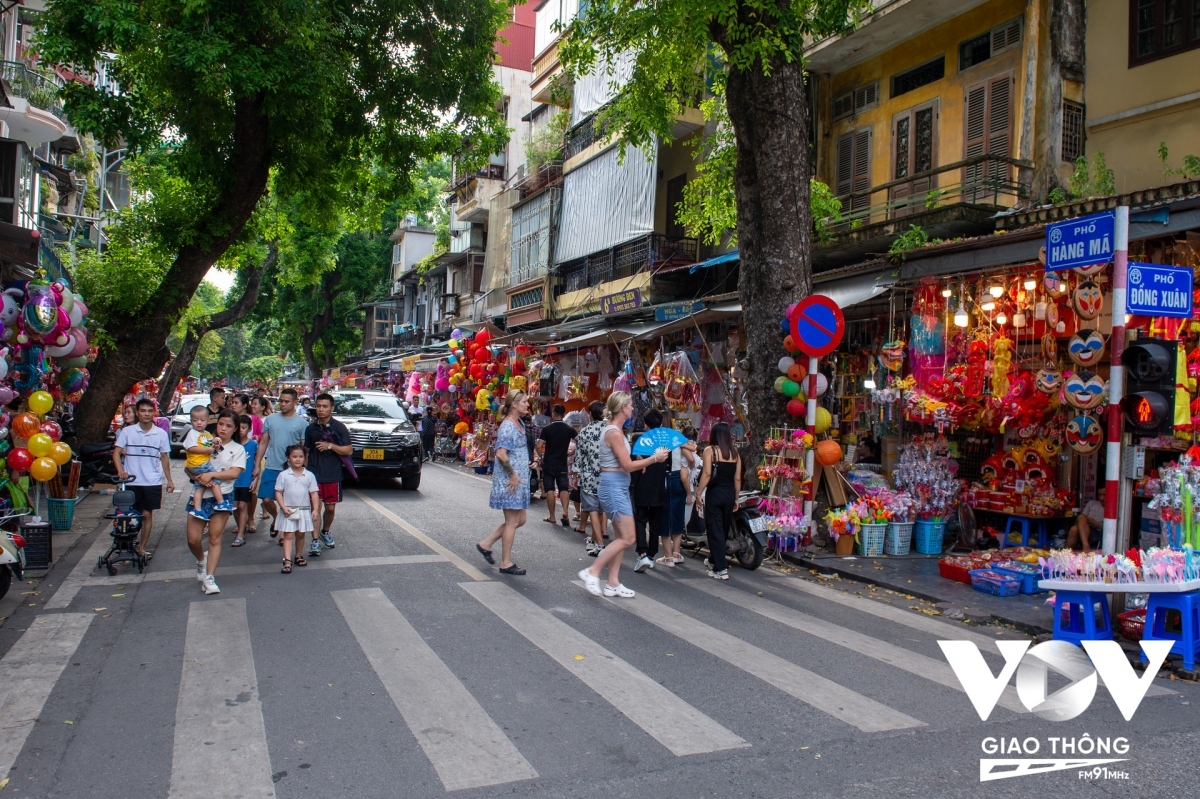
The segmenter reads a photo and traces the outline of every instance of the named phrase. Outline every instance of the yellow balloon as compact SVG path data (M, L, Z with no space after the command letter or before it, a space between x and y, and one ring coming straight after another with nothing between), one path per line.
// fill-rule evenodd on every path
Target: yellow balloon
M47 457L42 457L34 461L30 468L30 474L34 480L41 482L47 481L53 478L58 473L59 469L58 465L54 461Z
M70 462L73 456L70 446L64 442L54 442L48 457L52 460L59 466L63 466Z
M47 434L39 432L29 437L26 447L35 458L43 458L49 455L55 442Z
M52 396L48 392L42 391L36 391L31 394L28 400L28 406L31 411L41 416L43 416L51 410L54 404Z
M815 432L819 434L824 432L829 429L832 423L832 416L829 410L823 407L818 407L816 413L815 428Z

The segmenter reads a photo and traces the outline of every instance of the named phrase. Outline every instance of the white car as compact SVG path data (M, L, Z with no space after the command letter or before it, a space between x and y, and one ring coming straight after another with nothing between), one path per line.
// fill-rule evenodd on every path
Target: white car
M209 394L194 394L183 396L179 404L170 411L170 436L171 453L173 457L183 457L183 441L191 427L190 413L193 408L199 406L207 406L210 399Z

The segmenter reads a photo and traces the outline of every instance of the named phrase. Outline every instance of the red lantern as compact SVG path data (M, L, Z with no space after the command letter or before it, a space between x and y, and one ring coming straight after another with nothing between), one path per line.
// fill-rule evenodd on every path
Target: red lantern
M480 330L475 337L475 342L480 345L486 345L491 340L491 336L487 330Z
M787 403L786 412L790 415L796 417L804 416L806 412L806 403L797 399L792 399Z
M28 471L34 460L33 456L25 447L19 447L12 450L7 457L7 464L10 470L21 472Z
M794 382L801 383L807 375L807 368L799 363L795 363L787 372L787 377Z
M46 420L40 426L40 432L44 433L50 437L55 442L61 441L62 431L60 425L56 422L52 420Z

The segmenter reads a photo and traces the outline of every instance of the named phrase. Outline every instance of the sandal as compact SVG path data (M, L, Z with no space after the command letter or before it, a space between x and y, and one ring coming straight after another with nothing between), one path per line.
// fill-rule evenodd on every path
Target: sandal
M554 519L553 517L547 517L543 519L543 522L545 522L553 524L555 520Z
M281 573L286 574L290 574L292 571L292 561L288 559L283 559Z
M245 531L246 534L254 534L258 532L256 527L247 527Z
M675 561L673 557L664 556L655 559L655 563L661 565L665 566L674 567Z
M240 547L245 545L245 540L241 537L236 537L231 544L232 547Z
M276 530L274 525L272 525L270 529L270 537L275 539L278 535L278 531Z
M303 567L308 565L307 560L302 556L297 556L294 561L294 564L299 567Z
M510 567L498 569L502 573L512 575L526 575L526 570L519 567L514 563Z
M561 525L565 527L570 527L570 521L568 517L564 516L560 519Z
M495 563L493 555L491 550L486 550L480 546L477 542L476 547L477 551L483 556L487 563L491 564Z

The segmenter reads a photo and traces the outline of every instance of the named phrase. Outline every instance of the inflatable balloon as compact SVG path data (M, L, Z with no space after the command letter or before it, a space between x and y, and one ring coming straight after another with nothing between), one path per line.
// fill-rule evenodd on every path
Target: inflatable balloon
M89 375L87 369L75 367L72 367L62 372L59 377L59 384L67 394L72 394L79 391L86 391Z
M58 464L48 457L42 457L33 461L29 468L30 475L35 481L44 482L53 479L58 473Z
M29 409L39 415L43 416L53 408L54 402L53 398L47 391L35 391L29 398L28 403Z
M463 338L463 331L458 328L454 328L451 334L452 340L458 340Z
M20 309L23 298L23 293L18 289L14 289L10 288L5 290L0 297L0 320L7 329L14 329L20 316Z
M57 306L48 285L44 283L31 281L26 290L26 297L22 312L22 317L26 330L37 336L44 336L52 332L57 324Z
M69 356L76 343L74 339L70 334L66 334L64 343L60 345L56 343L47 345L46 352L48 356L58 359L63 359Z
M88 349L88 340L86 331L80 328L73 328L69 333L72 343L72 347L68 354L72 358L77 358L86 356Z
M70 289L64 281L60 279L55 281L51 286L52 290L55 294L59 307L68 313L74 308L75 300L75 295Z
M481 330L476 335L475 340L478 345L485 345L492 340L492 335L486 330Z
M29 436L26 447L35 458L43 458L49 455L55 442L47 435L41 431Z
M42 422L39 429L43 433L50 437L55 442L61 441L62 431L61 426L55 421L51 420L47 420Z
M75 368L82 368L87 366L87 360L86 356L78 356L59 360L59 366L64 369ZM4 368L7 369L7 364Z
M31 391L36 389L40 383L42 371L42 354L40 349L36 347L27 347L22 351L20 362L12 366L10 370L10 381L14 389L20 392Z
M11 424L11 428L16 435L23 439L28 439L32 436L40 432L40 421L33 413L18 413L12 419Z
M0 386L0 405L6 406L14 400L19 395L13 389L7 386ZM4 437L0 436L1 441Z
M10 470L15 471L27 471L35 460L28 450L22 447L16 447L8 454L6 462Z

